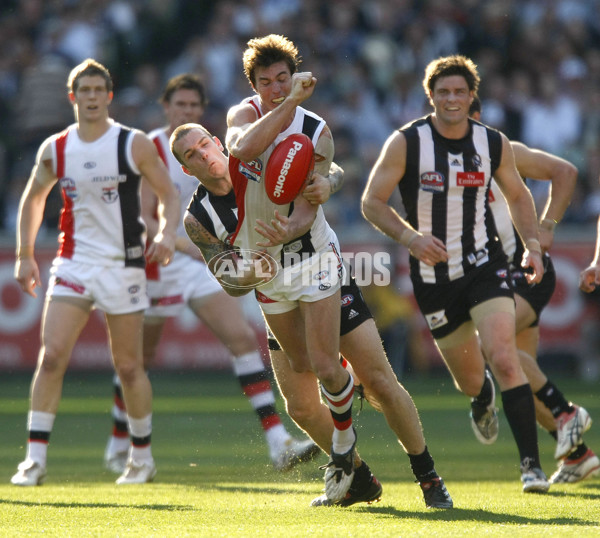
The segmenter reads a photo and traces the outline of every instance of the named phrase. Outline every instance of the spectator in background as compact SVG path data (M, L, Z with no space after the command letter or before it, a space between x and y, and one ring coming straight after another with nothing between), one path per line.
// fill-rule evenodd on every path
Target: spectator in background
M511 2L472 0L383 1L377 0L279 2L275 0L254 0L214 2L207 0L175 0L171 2L75 1L8 0L0 18L0 111L4 119L0 134L7 155L1 177L14 177L12 166L21 153L21 143L13 140L11 124L17 125L16 103L24 71L44 54L60 54L70 68L82 50L94 50L111 66L118 88L143 87L136 79L137 68L148 63L161 73L161 81L183 72L198 72L210 83L209 96L213 105L202 120L216 135L225 135L224 112L246 94L239 56L243 42L258 34L289 32L319 73L319 93L311 99L311 109L330 118L333 135L351 124L350 111L358 109L398 126L426 111L414 113L418 107L420 69L439 54L466 53L477 60L488 83L479 90L491 123L500 127L510 138L555 151L525 136L522 126L536 80L558 79L557 97L574 99L586 112L585 139L576 134L574 144L562 147L558 153L576 163L581 172L573 204L564 220L584 224L595 220L595 211L584 206L589 194L596 190L596 163L600 161L600 144L596 144L593 117L597 108L590 88L600 86L600 31L594 16L594 2L559 2L550 10L537 0ZM352 224L339 234L373 234L354 205L340 219ZM136 105L129 111L142 114L134 120L148 130L157 117L150 113L153 106ZM363 169L369 169L375 156L369 149L357 156ZM355 85L355 66L366 69L367 84ZM364 135L352 143L362 151ZM0 186L0 196L11 189L7 184Z
M570 147L576 143L581 133L582 123L581 113L579 105L573 97L559 93L558 80L549 74L545 74L538 80L536 98L531 101L528 107L523 110L523 125L522 140L527 146L535 147L560 156L565 155ZM536 208L540 214L548 196L548 182L527 182L536 203Z
M35 154L42 141L52 134L63 129L73 121L73 109L65 93L65 81L69 75L70 67L64 58L56 54L47 54L40 57L23 72L20 91L16 103L16 114L18 121L15 126L15 132L19 142L20 151L17 162L13 163L13 175L23 170L21 163L32 163L35 159ZM54 229L58 224L58 215L62 204L59 189L53 189L47 199L44 217L44 227ZM22 191L24 175L14 177L16 191ZM7 216L11 221L13 216Z

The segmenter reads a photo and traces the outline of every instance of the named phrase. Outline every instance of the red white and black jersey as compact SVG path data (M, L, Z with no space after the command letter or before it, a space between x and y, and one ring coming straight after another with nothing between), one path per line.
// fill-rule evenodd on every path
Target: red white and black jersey
M502 152L502 140L499 132L473 120L469 120L469 133L462 139L448 139L440 135L433 126L430 115L401 128L407 143L406 171L398 184L409 223L421 233L439 238L446 246L449 260L431 267L410 256L411 279L424 283L435 284L456 280L464 276L472 269L504 255L497 237L496 229L488 198L491 178L499 165Z
M132 158L131 149L135 131L111 120L111 126L100 138L92 142L86 142L80 139L76 123L51 138L53 169L57 177L64 204L61 212L59 224L60 231L58 256L78 262L106 266L123 266L144 267L145 226L141 218L140 173Z
M229 170L234 189L238 211L238 226L231 238L232 245L241 249L257 249L256 243L265 239L255 229L257 218L269 223L276 211L289 216L293 210L293 203L285 205L275 205L267 196L264 186L264 174L270 156L276 145L292 133L304 133L310 138L315 146L326 124L321 117L299 106L295 110L294 118L289 127L280 133L266 151L249 164L231 156L229 158ZM308 233L288 244L266 248L267 252L276 259L281 259L283 263L285 253L310 254L327 249L334 233L327 223L321 206L319 206L313 225ZM243 101L254 107L259 118L263 115L258 96L254 96Z
M155 145L161 158L167 167L170 177L178 192L180 202L181 214L182 216L199 184L196 178L185 173L179 163L170 150L169 139L163 127L149 133L149 137ZM197 273L197 266L190 263L190 256L183 252L176 250L170 263L166 267L156 262L146 264L146 275L149 281L158 281L178 275L183 279L194 278L193 273ZM187 238L183 223L183 218L181 218L176 231L177 236ZM148 293L153 294L154 290L150 285Z
M167 167L170 177L178 192L181 205L181 215L183 215L199 183L196 178L185 173L179 163L170 150L169 139L164 129L161 128L151 131L148 136L154 143L158 151L161 158ZM181 219L176 232L179 237L187 237L183 224L183 220Z

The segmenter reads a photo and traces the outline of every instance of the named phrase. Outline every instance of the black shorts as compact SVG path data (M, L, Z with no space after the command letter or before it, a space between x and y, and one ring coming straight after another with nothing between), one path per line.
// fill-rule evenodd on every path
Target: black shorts
M513 270L511 274L515 293L524 299L532 308L536 315L536 319L531 325L532 328L539 324L539 318L542 311L550 301L556 286L556 276L553 264L551 258L546 254L543 259L544 263L544 274L542 280L539 284L530 285L527 281L523 271L517 270Z
M463 324L471 319L470 309L487 300L499 297L515 298L506 260L502 258L486 263L480 267L474 268L466 275L456 280L439 284L426 284L413 281L413 287L415 298L432 334L435 339L440 339L450 334Z
M350 281L348 285L342 285L341 290L341 307L340 336L347 334L367 320L373 317L364 299L361 291L356 282L354 277L350 277ZM267 325L268 350L280 351L281 347Z

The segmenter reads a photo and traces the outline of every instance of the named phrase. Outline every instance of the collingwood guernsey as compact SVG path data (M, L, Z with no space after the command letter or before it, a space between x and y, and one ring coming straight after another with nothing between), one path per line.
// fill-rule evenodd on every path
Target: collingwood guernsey
M407 150L406 171L399 183L399 187L409 223L422 234L435 236L445 243L449 260L431 267L410 256L411 279L431 285L460 279L471 270L492 259L504 256L497 234L493 216L489 206L489 192L491 179L501 160L502 144L500 132L469 119L470 131L463 139L448 139L440 135L433 127L431 117L426 116L400 129L406 138Z

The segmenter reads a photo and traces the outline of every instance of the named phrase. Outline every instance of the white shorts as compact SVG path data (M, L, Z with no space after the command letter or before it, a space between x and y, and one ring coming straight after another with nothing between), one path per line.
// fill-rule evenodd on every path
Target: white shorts
M339 290L344 280L345 270L339 251L338 241L330 243L328 250L317 253L306 259L289 267L281 269L275 279L256 289L256 297L262 310L266 314L279 314L288 312L298 307L298 302L315 302L331 296Z
M148 317L175 317L179 315L190 301L194 299L203 299L223 291L222 287L210 272L204 263L181 253L176 253L171 264L159 268L159 280L148 279L147 284L148 295L150 299L150 306L144 314Z
M109 267L75 262L69 259L57 257L53 261L50 271L50 278L46 297L49 299L57 297L73 297L85 299L91 301L93 308L97 308L109 314L125 314L144 310L150 305L146 292L146 278L144 269L135 267Z

